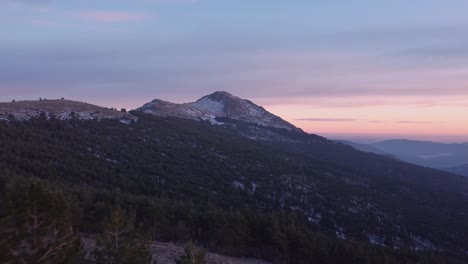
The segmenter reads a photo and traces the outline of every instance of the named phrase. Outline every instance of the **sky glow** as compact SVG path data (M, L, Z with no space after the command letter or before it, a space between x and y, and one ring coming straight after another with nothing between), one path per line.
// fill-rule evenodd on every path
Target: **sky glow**
M296 1L255 0L243 1L221 0L62 0L0 0L0 101L63 97L105 106L134 108L156 98L177 102L193 101L211 92L222 90L253 101L309 132L329 135L346 134L350 135L371 134L451 141L468 141L468 20L468 1L456 0L373 1L369 0L345 1L300 0Z

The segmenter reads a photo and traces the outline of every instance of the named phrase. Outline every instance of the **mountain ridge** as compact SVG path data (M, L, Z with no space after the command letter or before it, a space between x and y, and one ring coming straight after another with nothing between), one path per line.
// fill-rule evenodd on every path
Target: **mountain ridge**
M77 101L62 99L41 99L39 100L30 100L6 102L0 102L0 120L7 121L11 119L22 120L27 120L38 117L43 116L47 119L49 119L53 117L62 120L69 120L74 118L85 120L118 119L125 123L136 121L138 118L123 110L119 111L117 109L104 107Z
M444 143L428 141L422 141L403 139L392 139L369 144L369 145L382 151L398 157L398 158L407 162L422 166L451 171L450 168L455 168L466 164L468 160L468 143Z

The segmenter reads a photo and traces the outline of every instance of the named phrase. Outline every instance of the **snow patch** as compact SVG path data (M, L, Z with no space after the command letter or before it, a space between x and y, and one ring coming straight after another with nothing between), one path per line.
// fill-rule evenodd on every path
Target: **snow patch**
M344 232L344 228L342 227L337 227L337 229L335 233L338 239L342 239L343 240L347 238L347 237Z
M368 234L368 238L370 243L374 245L383 246L385 246L384 241L385 240L377 235L373 234Z
M254 182L251 182L252 189L252 193L254 193L256 190L258 185Z
M131 120L123 119L119 121L121 122L120 123L127 125L129 125L133 122Z
M319 224L322 218L322 216L320 212L316 212L318 213L313 213L308 217L308 221L313 223L315 224Z
M196 102L192 103L191 104L191 105L202 111L207 112L213 115L223 115L224 113L224 108L225 108L224 104L220 102L214 101L208 98L204 98Z
M410 236L413 241L414 245L414 250L419 251L421 250L434 249L436 248L431 242L419 236L415 235L412 235Z
M243 190L245 189L245 185L242 183L238 181L234 181L232 184L234 188Z

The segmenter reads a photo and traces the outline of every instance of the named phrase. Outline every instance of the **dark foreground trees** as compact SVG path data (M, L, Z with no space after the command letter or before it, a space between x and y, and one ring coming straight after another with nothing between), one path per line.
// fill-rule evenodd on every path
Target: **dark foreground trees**
M152 257L149 251L150 240L145 238L134 228L135 224L134 216L128 216L125 211L120 208L116 208L106 220L103 226L102 234L97 237L97 248L92 254L96 264L141 264L156 263L152 261Z
M73 225L73 221L77 209L75 201L58 189L37 180L29 179L17 181L3 191L0 201L0 263L48 263L52 264L69 263L79 263L83 256L80 238Z
M227 255L265 259L275 264L307 264L311 263L332 264L371 264L375 263L398 264L455 264L468 263L465 256L455 259L432 252L409 252L397 251L353 241L335 239L320 232L314 231L300 216L293 214L261 212L247 208L240 210L227 210L211 204L197 204L190 202L124 194L117 190L113 191L96 189L85 186L71 186L49 183L32 178L23 179L13 175L3 179L0 173L0 263L82 263L83 251L76 231L78 226L82 232L100 234L97 240L98 249L83 262L91 263L93 255L96 263L150 263L151 258L148 252L149 240L134 230L144 229L149 236L161 241L184 241L192 239L209 250ZM179 259L179 263L203 263L200 250L188 247L185 256ZM125 212L136 212L129 215Z

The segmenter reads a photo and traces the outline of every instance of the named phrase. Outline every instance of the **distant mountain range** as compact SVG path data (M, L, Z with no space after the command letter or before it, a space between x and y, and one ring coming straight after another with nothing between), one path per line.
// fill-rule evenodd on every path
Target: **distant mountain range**
M388 158L398 159L398 158L384 151L372 146L373 145L366 144L362 144L346 140L336 140L336 141L353 147L358 150L365 152L372 153L380 155L390 157Z
M363 151L383 155L391 155L403 161L422 166L448 171L462 175L468 176L468 143L450 144L424 141L420 141L401 139L393 139L370 144L359 144L349 141L339 141Z
M129 113L66 100L0 103L0 172L32 175L54 182L65 183L84 189L83 201L88 201L89 185L104 192L96 197L114 197L114 192L124 197L139 196L127 203L158 197L175 205L210 205L219 211L236 212L238 221L245 224L246 219L260 219L259 211L266 215L274 212L290 219L287 225L272 224L275 234L300 225L304 229L293 233L298 236L304 232L317 232L338 240L359 241L392 249L427 250L443 251L455 253L468 252L468 206L468 179L454 174L406 163L403 154L409 153L409 157L419 156L422 161L442 158L449 154L464 155L457 145L433 152L421 146L418 151L404 142L381 142L369 146L336 142L317 135L307 133L250 101L236 97L226 92L215 92L192 103L180 104L154 100ZM223 245L212 241L209 236L230 237L240 233L229 230L229 220L220 220L218 224L227 225L214 232L201 232L212 225L195 225L205 217L216 217L208 213L187 224L166 220L167 226L158 230L169 235L175 230L209 246L224 250ZM264 234L247 225L242 231L254 245L261 245ZM286 248L316 244L309 235L288 243ZM94 222L95 206L103 206L98 202L93 202L82 210L92 210L85 220L92 226ZM146 205L140 209L137 219L148 222L159 213L148 214ZM202 212L180 211L178 219L193 217ZM268 258L276 254L269 244L265 250ZM253 257L264 257L259 253L247 251ZM287 237L275 235L275 239L291 239ZM438 162L440 166L457 164ZM300 254L307 254L308 250L302 250Z

